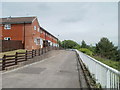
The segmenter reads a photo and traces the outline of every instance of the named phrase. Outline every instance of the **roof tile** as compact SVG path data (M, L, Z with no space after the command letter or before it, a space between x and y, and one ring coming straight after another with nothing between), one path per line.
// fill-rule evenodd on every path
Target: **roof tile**
M32 23L32 21L37 17L10 17L6 18L0 18L0 24L15 24L28 23Z

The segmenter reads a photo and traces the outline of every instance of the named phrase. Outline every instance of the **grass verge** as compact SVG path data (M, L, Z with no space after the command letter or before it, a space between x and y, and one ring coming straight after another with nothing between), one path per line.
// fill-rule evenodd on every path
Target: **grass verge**
M99 56L93 56L90 51L86 49L82 48L84 49L80 49L78 50L90 56L103 63L119 71L120 71L120 61L116 61L104 58L103 58ZM89 52L88 52L88 51L89 51ZM89 53L90 52L90 54Z
M1 58L5 55L15 55L16 52L25 52L27 50L23 49L19 49L17 50L5 52L0 53L0 58Z
M90 56L101 62L113 68L118 70L119 72L120 70L120 61L115 61L107 59L97 56Z

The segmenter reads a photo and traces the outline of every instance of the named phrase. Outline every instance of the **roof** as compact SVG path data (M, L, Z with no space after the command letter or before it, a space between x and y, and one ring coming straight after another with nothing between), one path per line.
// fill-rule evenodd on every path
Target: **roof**
M46 32L53 37L57 39L59 38L57 38L53 35L44 29L44 28L41 27L39 28Z
M17 24L28 23L32 23L32 21L37 17L10 17L6 18L0 18L0 24Z
M0 24L20 24L27 23L31 23L38 17L35 16L33 17L10 17L4 18L0 18ZM43 28L41 27L40 27L42 30L46 32L50 35L57 39L59 38L57 38Z

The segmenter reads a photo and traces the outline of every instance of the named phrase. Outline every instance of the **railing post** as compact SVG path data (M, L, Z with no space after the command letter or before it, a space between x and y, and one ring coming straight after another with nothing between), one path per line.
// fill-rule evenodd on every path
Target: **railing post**
M4 55L2 59L2 70L5 70L5 65L6 55Z
M35 50L35 57L36 55L36 48Z
M110 77L111 79L110 75L110 71L108 69L107 71L107 77L106 75L107 79L107 80L106 84L107 82L106 86L107 84L106 88L110 88Z
M40 47L39 50L39 54L38 54L40 57Z
M17 59L18 53L16 51L15 58L15 63L17 66Z
M34 57L33 54L34 50L32 50L32 59Z
M25 59L27 62L27 49L25 55Z

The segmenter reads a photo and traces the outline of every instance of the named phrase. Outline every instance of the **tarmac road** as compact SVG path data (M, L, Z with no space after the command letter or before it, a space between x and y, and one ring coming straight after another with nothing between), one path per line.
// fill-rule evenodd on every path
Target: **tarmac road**
M56 55L51 57L35 63L21 68L16 70L5 73L2 74L2 87L5 88L80 88L79 78L78 74L77 65L77 60L75 52L72 51L58 50L59 54Z

